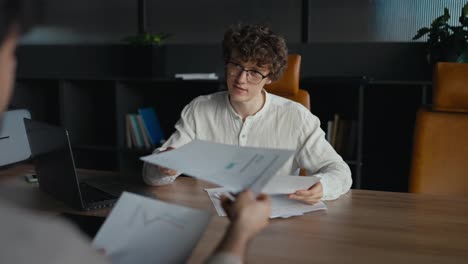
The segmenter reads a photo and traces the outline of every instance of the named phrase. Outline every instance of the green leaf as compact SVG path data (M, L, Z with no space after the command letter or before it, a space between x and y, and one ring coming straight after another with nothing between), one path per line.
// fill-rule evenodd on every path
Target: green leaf
M461 16L464 17L468 17L468 2L467 2L462 9L462 12Z
M162 41L170 36L170 34L164 33L153 34L146 32L144 33L139 35L126 37L122 40L125 42L132 45L161 45Z
M413 40L416 40L420 38L430 32L430 29L426 27L419 29L417 33L413 38Z
M450 15L448 10L446 7L444 10L444 14L440 16L433 20L433 22L431 24L431 28L436 27L440 27L448 25L448 20L450 19Z
M444 13L443 17L445 22L447 22L450 18L450 16L449 11L447 7L444 8Z

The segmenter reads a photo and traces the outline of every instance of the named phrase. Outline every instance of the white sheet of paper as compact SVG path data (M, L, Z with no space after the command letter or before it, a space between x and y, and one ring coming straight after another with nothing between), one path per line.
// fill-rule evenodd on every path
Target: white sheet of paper
M193 141L179 148L166 152L146 156L141 158L143 161L176 170L185 174L191 176L212 182L218 184L235 192L240 191L246 188L250 188L254 193L258 193L283 165L293 155L294 151L290 150L272 149L248 147L244 147L233 145L222 144L199 140L193 140Z
M290 199L284 194L277 194L275 195L271 195L272 203L272 210L270 218L275 218L280 217L285 218L293 216L301 215L305 213L320 210L326 210L327 208L325 204L321 201L313 205L309 205L295 200ZM223 194L229 191L225 188L213 188L209 189L205 189L207 192L219 216L226 216L225 212L221 205L220 198L222 194Z
M210 213L163 202L131 193L124 192L98 232L93 242L94 246L105 250L113 264L148 263L185 263L204 231L210 220Z
M199 80L197 79L204 80L217 80L218 78L219 77L215 74L217 73L176 73L175 76L175 78L181 78L184 80Z
M316 183L320 181L321 178L318 176L292 176L276 175L263 187L262 192L268 194L272 195L279 194L289 194L293 193L298 190L304 190L309 188Z

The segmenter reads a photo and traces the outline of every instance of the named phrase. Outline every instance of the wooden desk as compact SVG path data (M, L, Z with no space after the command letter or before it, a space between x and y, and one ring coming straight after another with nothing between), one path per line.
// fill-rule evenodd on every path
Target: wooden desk
M268 227L250 244L247 259L250 263L396 263L468 263L468 197L425 195L358 190L353 190L336 201L327 202L328 210L310 213L305 215L288 219L274 219ZM215 186L209 183L182 176L173 184L167 186L150 188L159 199L183 205L210 211L214 214L212 221L193 253L189 263L199 263L213 250L220 239L228 222L225 217L218 217L204 189ZM25 167L19 166L0 172L0 196L41 210L54 211L70 209L39 191L35 185L28 184L18 175L25 171ZM105 215L108 211L92 211L90 214Z

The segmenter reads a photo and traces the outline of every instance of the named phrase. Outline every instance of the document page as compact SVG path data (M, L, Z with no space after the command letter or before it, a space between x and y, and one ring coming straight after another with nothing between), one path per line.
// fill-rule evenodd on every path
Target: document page
M294 152L293 150L272 149L247 147L215 143L199 140L195 140L179 148L166 152L146 156L141 158L143 161L176 170L187 175L209 181L227 188L232 191L237 192L249 187L254 193L258 193L276 173L287 160L291 158Z
M321 201L313 205L309 205L295 200L289 199L286 194L275 194L271 195L272 203L272 210L270 218L278 218L276 217L286 218L294 216L301 215L305 213L319 210L323 210L327 209L326 205ZM228 192L228 190L224 188L213 188L209 189L205 189L207 192L219 216L227 216L223 209L221 205L220 199L222 195Z
M185 263L210 221L210 213L163 202L153 199L126 192L124 192L98 232L93 242L93 246L104 250L114 264L147 263Z
M276 175L265 185L261 192L272 195L279 194L289 194L293 193L298 190L305 190L309 188L321 180L319 176L292 176Z

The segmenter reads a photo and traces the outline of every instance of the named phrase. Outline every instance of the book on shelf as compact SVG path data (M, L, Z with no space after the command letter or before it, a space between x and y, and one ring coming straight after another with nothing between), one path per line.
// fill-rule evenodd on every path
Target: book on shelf
M327 123L326 139L331 145L331 138L332 134L331 132L333 129L333 121L329 120Z
M139 144L137 138L137 128L133 125L132 118L132 114L126 114L126 126L129 128L125 130L128 131L128 134L126 137L127 141L127 147L130 148L136 147L137 149L139 146Z
M331 144L335 149L336 145L336 139L338 130L339 122L340 119L339 114L334 114L333 124L331 134Z
M346 120L340 117L339 114L335 114L333 120L327 121L327 127L326 138L339 155L340 154L344 159L351 160L355 158L355 153L357 141L357 120Z
M130 114L126 114L125 119L126 138L126 145L128 149L132 148L132 141L135 142L136 142L136 139L132 139L134 138L134 135L132 131L133 130L131 125Z
M135 147L142 148L144 147L143 137L139 127L136 114L130 114L130 122L135 141L132 143L135 143L131 146Z
M150 140L152 145L154 146L158 146L163 142L164 138L164 134L161 128L161 126L157 115L155 109L151 107L146 107L148 108L140 108L138 111L142 118L145 127L148 133L149 139Z
M125 144L127 148L151 149L160 145L164 140L164 136L158 119L155 110L150 107L148 108L141 108L138 110L139 114L131 113L127 113L125 119Z
M136 118L138 122L139 130L141 132L145 148L151 148L153 145L149 138L149 134L148 131L145 126L141 115L137 114L139 115L136 115Z

